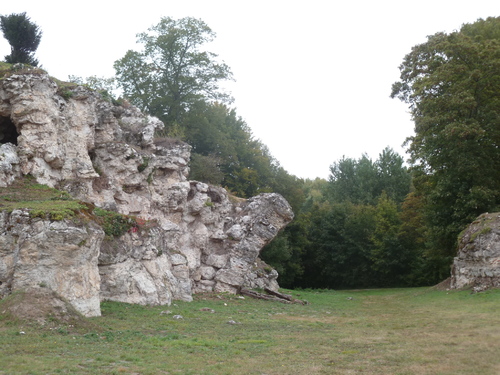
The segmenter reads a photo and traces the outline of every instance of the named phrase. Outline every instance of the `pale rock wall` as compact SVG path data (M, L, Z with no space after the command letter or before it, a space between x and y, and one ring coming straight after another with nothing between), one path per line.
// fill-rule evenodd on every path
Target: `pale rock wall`
M20 161L17 152L17 147L10 143L0 144L0 187L6 187L14 181L16 177L20 176L20 170L19 165Z
M452 268L451 284L451 288L457 289L470 287L476 290L481 290L493 287L500 287L500 213L487 213L478 217L460 236L458 253L454 260Z
M79 311L86 316L93 316L100 315L100 278L97 266L101 243L104 237L104 231L92 221L84 225L67 220L61 221L50 221L37 218L31 219L28 212L24 210L15 210L11 213L0 212L0 296L9 292L34 286L42 286L52 289L65 298Z
M91 269L97 256L97 268L92 271L92 280L99 280L98 293L100 299L146 304L168 304L174 299L191 300L193 293L217 291L235 292L241 287L268 287L276 290L278 274L258 258L260 251L294 216L286 200L278 194L263 194L248 200L230 197L225 189L186 179L189 172L190 146L178 141L154 137L155 130L164 127L158 119L144 115L134 107L114 106L95 93L82 87L73 88L73 95L67 101L59 95L57 85L46 75L24 74L4 78L0 83L0 116L11 119L19 132L18 145L3 144L0 155L0 186L5 186L21 175L31 174L41 183L68 191L73 197L105 209L136 216L156 224L147 228L138 228L120 237L93 242L99 244L96 256L91 256ZM16 251L12 243L3 241L0 251L4 269L17 262L11 254ZM10 284L14 289L21 284L14 280L30 278L29 272L37 272L38 262L24 274L6 276L10 271L3 271L0 281L13 280ZM92 309L73 303L85 315L99 315L98 307ZM78 272L90 273L67 264L76 283L82 279ZM60 289L63 297L77 301L69 291ZM47 222L40 232L59 224ZM51 265L57 268L59 263L55 260ZM65 242L77 241L72 239L60 239Z

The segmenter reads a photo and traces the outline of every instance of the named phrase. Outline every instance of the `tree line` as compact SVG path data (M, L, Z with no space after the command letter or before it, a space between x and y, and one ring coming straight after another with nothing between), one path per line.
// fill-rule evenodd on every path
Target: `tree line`
M262 258L280 272L280 285L287 287L337 288L432 285L449 276L451 261L456 252L457 235L482 212L500 210L500 17L481 19L450 33L437 33L428 37L426 42L413 47L400 64L400 80L393 84L391 96L408 104L415 126L415 134L407 139L408 164L390 148L383 149L375 161L363 154L358 158L345 158L332 162L329 179L304 180L290 174L281 166L265 145L253 136L250 128L231 106L232 97L221 88L221 82L232 78L231 68L203 47L215 38L215 33L201 20L189 17L176 20L166 16L157 24L136 37L142 49L129 51L114 64L116 75L113 79L88 78L86 83L103 91L119 86L125 98L146 112L161 119L166 128L157 135L177 138L193 145L190 178L223 186L237 196L248 197L264 192L279 192L290 202L297 217L262 251Z

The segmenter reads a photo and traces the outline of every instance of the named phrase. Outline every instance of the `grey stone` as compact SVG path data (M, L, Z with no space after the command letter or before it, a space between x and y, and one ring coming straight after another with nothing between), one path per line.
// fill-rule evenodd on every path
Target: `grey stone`
M75 87L73 97L66 99L58 95L58 86L45 74L15 74L0 80L0 116L9 117L19 134L17 145L5 144L0 146L0 186L7 186L22 175L31 174L39 183L65 190L74 198L127 215L137 216L142 223L120 237L103 239L105 233L96 225L68 221L54 222L31 219L28 211L0 212L0 295L4 296L15 290L42 283L66 298L81 312L89 316L100 315L99 301L104 299L143 304L170 304L173 299L192 301L192 293L218 291L236 292L238 287L267 287L277 290L277 273L259 260L260 251L293 217L293 212L284 198L278 194L262 194L247 200L231 199L226 189L187 179L191 147L185 143L165 138L154 138L155 131L164 127L158 119L145 115L133 106L115 106L85 87Z
M471 287L475 290L484 290L493 287L500 287L500 213L486 213L481 215L463 231L459 239L458 253L453 262L450 288L455 289Z

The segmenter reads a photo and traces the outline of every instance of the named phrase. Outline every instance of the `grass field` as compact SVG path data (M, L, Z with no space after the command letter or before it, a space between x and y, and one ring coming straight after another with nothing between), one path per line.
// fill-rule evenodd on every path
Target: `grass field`
M36 324L13 320L10 316L0 314L0 374L284 374L500 374L500 289L473 294L468 291L439 291L428 288L343 291L285 291L297 298L308 300L309 305L289 305L227 295L198 295L192 303L178 302L171 306L148 307L109 302L102 303L102 317L86 319L72 326L54 322L43 327ZM173 315L181 315L183 319L175 319Z

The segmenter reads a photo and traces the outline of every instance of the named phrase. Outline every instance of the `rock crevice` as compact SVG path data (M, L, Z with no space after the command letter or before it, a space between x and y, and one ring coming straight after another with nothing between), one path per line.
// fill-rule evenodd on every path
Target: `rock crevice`
M183 142L154 136L164 125L157 119L143 114L134 106L116 106L104 100L96 93L83 87L74 87L63 98L57 85L46 74L21 74L4 78L0 83L0 118L4 125L8 121L16 127L17 142L0 144L0 187L7 187L15 180L29 174L39 183L66 191L75 199L125 215L133 215L146 225L132 228L121 236L109 238L98 225L65 220L58 222L31 218L27 210L0 213L0 294L5 295L16 289L43 284L57 291L86 316L100 315L98 300L104 299L143 304L168 304L174 299L191 300L193 293L216 291L236 292L240 287L277 289L277 273L258 258L260 252L293 217L293 212L284 198L278 194L263 194L247 200L231 197L223 188L188 180L190 152L191 147ZM68 260L67 254L73 254L74 263ZM23 238L30 233L29 240Z

